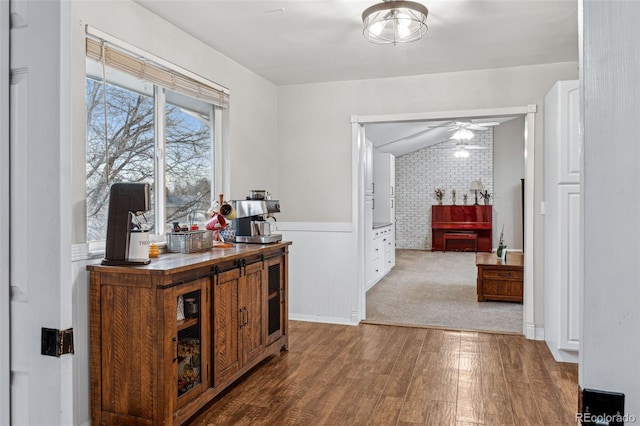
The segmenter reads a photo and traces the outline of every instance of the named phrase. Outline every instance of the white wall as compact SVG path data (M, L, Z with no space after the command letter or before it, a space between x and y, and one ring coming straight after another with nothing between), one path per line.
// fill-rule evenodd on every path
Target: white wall
M351 222L351 140L350 117L354 115L368 115L447 111L524 106L530 104L538 104L535 132L535 158L543 159L543 98L556 80L577 78L577 62L563 63L381 79L284 86L278 88L279 165L278 169L279 197L283 202L282 220L290 221L333 222ZM534 202L534 254L535 320L537 328L543 325L543 221L538 208L543 197L543 164L540 160L535 163Z
M582 70L584 145L583 199L584 227L584 268L583 325L581 338L579 382L581 387L621 392L626 395L625 412L640 418L640 340L637 335L640 328L640 236L638 230L638 214L640 207L637 185L640 180L640 128L637 123L640 112L640 46L637 42L640 38L640 2L616 2L584 1L584 14Z
M505 243L509 249L523 250L522 217L522 207L521 178L524 178L524 116L504 123L499 126L494 127L494 180L495 196L493 200L494 230L493 244L496 248L503 224Z

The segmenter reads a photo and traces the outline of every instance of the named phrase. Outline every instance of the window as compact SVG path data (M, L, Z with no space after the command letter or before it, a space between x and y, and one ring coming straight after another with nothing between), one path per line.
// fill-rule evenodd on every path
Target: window
M212 197L213 156L211 132L213 122L211 105L204 104L194 105L194 101L190 102L191 109L187 106L185 101L192 101L175 93L170 92L166 94L168 100L165 104L165 146L166 218L167 224L176 221L186 224L190 219L202 222L206 219L204 215L211 205Z
M185 94L193 95L200 92L179 89L171 90L146 79L143 73L132 74L123 71L123 67L102 60L102 56L112 60L113 55L106 54L103 45L99 45L100 62L96 61L96 42L87 38L86 116L87 120L86 166L87 242L105 241L107 222L110 184L117 182L145 182L150 184L153 192L151 210L143 216L153 234L161 235L172 221L186 224L192 221L203 223L206 219L205 213L211 205L214 186L214 160L215 110L221 106ZM162 72L171 72L147 61L144 65L145 69L155 67ZM126 55L128 68L137 58ZM194 82L183 77L190 84L189 89L198 88ZM157 71L149 80L158 79Z
M117 86L100 82L88 77L86 81L87 135L87 155L86 172L87 192L86 196L87 214L87 241L97 241L106 239L109 192L110 184L116 182L148 182L153 184L155 172L154 162L155 146L154 117L154 98ZM153 223L155 206L146 216L148 223ZM106 110L104 106L105 88L106 90ZM105 142L105 129L107 136Z

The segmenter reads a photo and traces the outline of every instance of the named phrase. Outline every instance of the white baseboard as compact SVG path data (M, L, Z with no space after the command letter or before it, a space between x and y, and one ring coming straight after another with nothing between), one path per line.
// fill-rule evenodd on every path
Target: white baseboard
M304 314L289 314L289 320L298 321L319 323L323 323L341 325L357 326L360 322L352 322L354 321L347 318L330 317L310 315Z
M575 363L576 365L579 361L579 353L576 351L570 351L558 349L554 349L547 345L555 360L558 362Z
M545 338L544 327L536 327L536 325L531 323L530 323L525 326L524 334L525 338L529 339L530 340L545 340Z

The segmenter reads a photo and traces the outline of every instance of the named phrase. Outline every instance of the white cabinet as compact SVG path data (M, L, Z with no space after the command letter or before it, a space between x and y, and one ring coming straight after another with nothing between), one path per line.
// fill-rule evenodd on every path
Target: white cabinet
M374 270L373 266L375 252L373 247L374 235L372 225L373 199L370 197L365 197L364 207L365 223L365 234L364 238L365 244L365 275L366 289L369 289L374 283Z
M368 247L367 252L368 256L366 268L366 288L367 292L371 288L387 274L395 264L395 235L394 226L390 225L378 228L372 230L371 238L368 242Z
M390 271L395 264L395 158L391 154L377 152L372 146L370 141L365 141L365 227L366 231L365 240L365 251L366 291L371 288Z
M581 280L582 262L580 254L582 250L581 227L581 197L580 178L581 160L579 129L579 90L577 81L561 81L556 83L545 97L544 111L545 159L544 165L545 233L544 281L545 291L545 341L557 361L576 362L579 348Z
M395 265L395 226L393 225L389 227L387 238L384 239L384 274L388 273Z
M365 196L372 196L374 193L374 159L373 146L371 141L365 139L365 151L364 168L364 172Z
M373 222L386 223L391 223L395 222L395 157L391 154L378 152L374 150L373 159L373 179L375 190L373 195L375 202L373 217Z

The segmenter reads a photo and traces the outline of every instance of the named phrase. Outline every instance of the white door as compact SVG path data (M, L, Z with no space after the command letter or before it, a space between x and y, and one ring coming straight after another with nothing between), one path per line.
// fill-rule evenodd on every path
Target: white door
M64 102L70 92L70 2L59 0L46 1L10 0L11 24L9 37L10 45L10 153L9 222L11 227L10 246L10 283L11 419L13 425L74 424L69 394L73 391L72 355L65 355L59 358L41 355L41 328L60 329L70 327L69 323L61 325L61 319L72 311L70 289L73 284L71 274L70 105Z
M0 223L4 224L6 230L9 223L9 102L9 28L8 24L10 14L9 3L1 0L0 5L0 150ZM9 330L9 232L0 232L0 425L9 424L10 412L10 382L9 345L10 341Z

